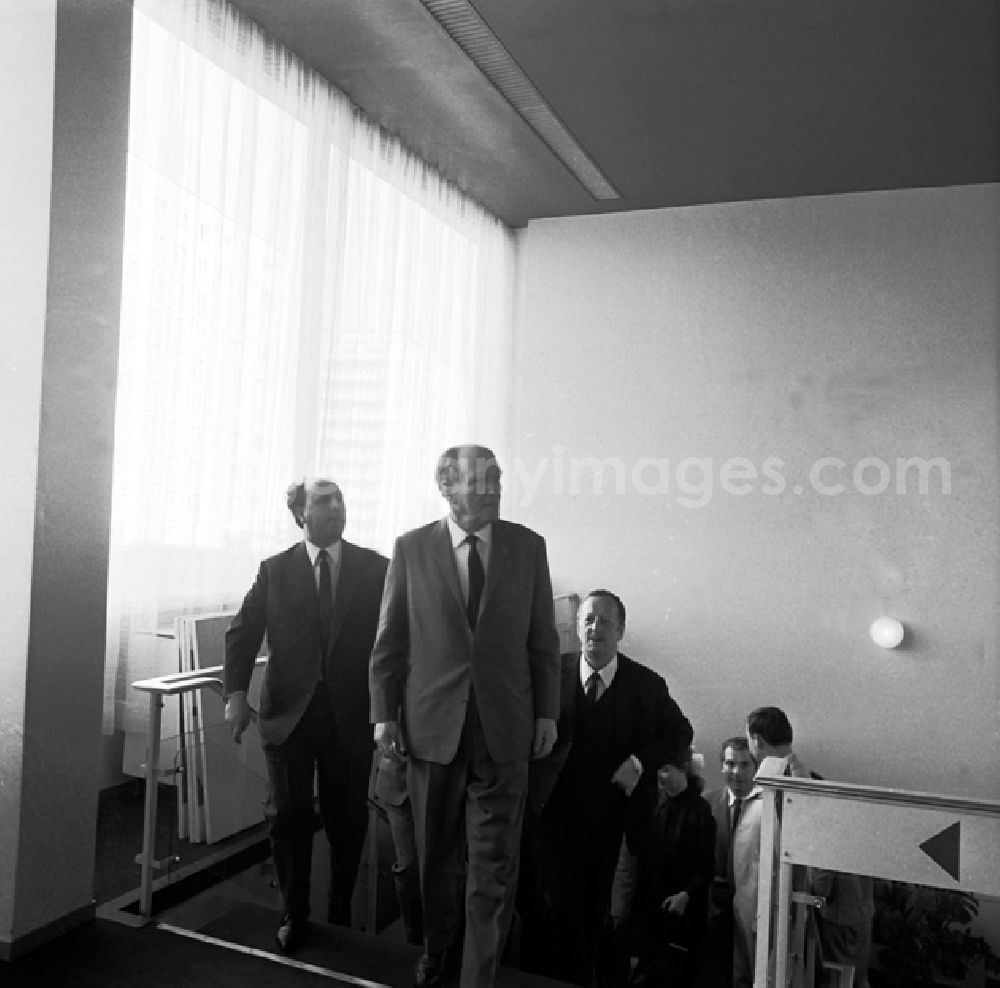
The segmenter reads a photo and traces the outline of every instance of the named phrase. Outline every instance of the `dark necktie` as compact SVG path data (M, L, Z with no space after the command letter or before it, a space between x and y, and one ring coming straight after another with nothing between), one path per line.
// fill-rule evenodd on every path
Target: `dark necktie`
M476 627L485 578L482 562L477 547L478 539L477 535L469 534L464 541L469 545L468 565L469 587L469 593L467 605L467 616L470 627L474 632Z
M325 548L320 550L317 557L319 569L318 600L319 608L320 635L322 651L325 658L328 649L330 628L332 622L333 600L332 581L329 554Z
M586 686L586 699L592 707L597 701L599 696L600 682L600 677L598 673L594 672L588 678Z
M743 798L735 798L733 804L731 815L730 830L730 841L732 841L738 826L743 802Z

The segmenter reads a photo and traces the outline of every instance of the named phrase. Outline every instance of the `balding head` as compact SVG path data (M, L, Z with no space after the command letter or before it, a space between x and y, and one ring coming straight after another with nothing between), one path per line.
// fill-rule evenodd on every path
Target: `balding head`
M289 487L287 493L287 504L297 523L304 530L306 538L315 545L328 547L340 540L346 523L346 510L341 490L336 483L324 477L311 477Z
M449 505L451 516L462 529L468 532L474 532L497 519L501 491L500 478L501 472L493 452L487 447L471 444L448 448L439 458L435 475L438 488Z

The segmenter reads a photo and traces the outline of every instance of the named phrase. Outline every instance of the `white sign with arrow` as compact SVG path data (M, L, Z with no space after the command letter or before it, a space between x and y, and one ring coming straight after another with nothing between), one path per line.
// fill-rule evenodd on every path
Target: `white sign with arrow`
M939 887L1000 896L1000 816L881 801L846 800L818 793L786 792L783 799L780 846L782 861Z

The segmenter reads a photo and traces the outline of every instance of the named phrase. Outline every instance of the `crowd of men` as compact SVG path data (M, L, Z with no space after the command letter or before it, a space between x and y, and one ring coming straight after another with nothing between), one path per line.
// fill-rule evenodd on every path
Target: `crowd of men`
M477 445L446 449L437 462L436 483L448 506L448 516L398 537L391 560L343 540L347 511L338 485L324 478L292 485L286 501L305 539L264 562L227 634L224 680L227 720L238 742L253 716L246 695L265 636L268 651L257 718L269 776L267 820L284 911L275 937L282 952L294 953L308 937L315 790L332 860L327 921L347 926L365 831L373 732L378 755L376 793L388 817L397 854L393 874L407 939L423 948L411 980L415 988L492 986L501 960L567 983L583 986L751 985L753 971L761 797L753 775L762 756L780 757L782 772L808 774L792 750L792 727L778 707L759 708L748 716L744 733L727 739L720 754L723 787L704 795L692 754L693 729L659 674L618 651L626 626L626 605L611 590L591 590L577 611L580 652L560 655L545 542L535 531L499 518L501 472L493 452ZM864 988L871 899L870 880L818 872L806 878L827 903L820 918L823 949L855 966L855 983Z

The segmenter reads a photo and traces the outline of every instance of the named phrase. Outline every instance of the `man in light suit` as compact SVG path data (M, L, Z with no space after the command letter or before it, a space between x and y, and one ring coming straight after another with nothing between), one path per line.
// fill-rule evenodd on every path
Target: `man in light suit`
M734 988L752 988L754 981L756 942L758 889L760 862L760 836L763 808L763 790L755 783L743 802L741 813L732 836L733 886L734 890L733 907L732 976Z
M522 914L522 964L536 973L583 986L591 984L610 907L613 881L627 822L639 841L645 819L641 810L655 803L657 769L692 742L693 731L660 675L617 651L625 630L625 607L619 597L607 590L593 590L584 598L577 613L577 628L583 651L561 656L561 705L558 747L548 759L534 763L525 833L528 868L519 898ZM632 794L643 783L648 789L648 801ZM608 957L609 974L615 958Z
M724 784L721 788L706 793L704 797L709 804L716 822L715 871L710 893L708 922L700 983L705 988L730 988L733 980L733 921L734 875L732 855L733 824L738 825L745 800L753 788L756 765L745 736L733 736L725 740L720 750L720 763Z
M853 966L855 986L869 988L867 975L871 943L871 927L874 914L873 882L871 877L812 868L806 869L797 868L793 882L825 900L818 912L817 925L823 961ZM758 759L769 758L770 773L807 778L821 779L820 775L807 769L793 749L793 729L788 717L780 708L770 706L755 709L748 715L746 732L750 748Z
M287 505L305 536L304 541L264 561L226 635L224 682L227 720L237 743L251 720L246 693L265 632L269 651L260 700L259 729L270 778L266 813L270 826L270 840L285 911L276 937L282 952L290 953L300 945L307 932L312 847L315 824L313 793L316 774L322 822L330 844L331 878L327 920L349 926L351 900L367 825L367 791L372 751L367 692L368 660L375 635L387 560L379 554L342 540L347 513L339 486L329 480L317 479L288 488Z
M371 714L380 753L395 758L402 749L409 754L409 790L414 816L424 910L425 949L413 976L417 987L438 985L454 974L454 947L461 925L461 909L454 891L467 859L461 980L462 988L491 987L511 921L529 758L547 755L555 742L559 697L558 641L544 540L526 527L498 520L501 472L492 451L476 445L450 448L439 459L435 479L450 508L447 518L404 534L397 540L388 572L370 674Z
M732 856L734 872L734 909L733 980L734 988L751 988L754 983L760 868L768 869L773 877L778 872L778 848L776 843L772 862L760 862L760 836L763 813L763 789L755 782L743 804L732 842ZM789 775L808 778L810 774L791 749L792 727L785 713L777 707L759 707L749 713L746 724L746 736L751 754L757 763L757 775ZM801 888L803 867L797 865L793 874L793 888Z

